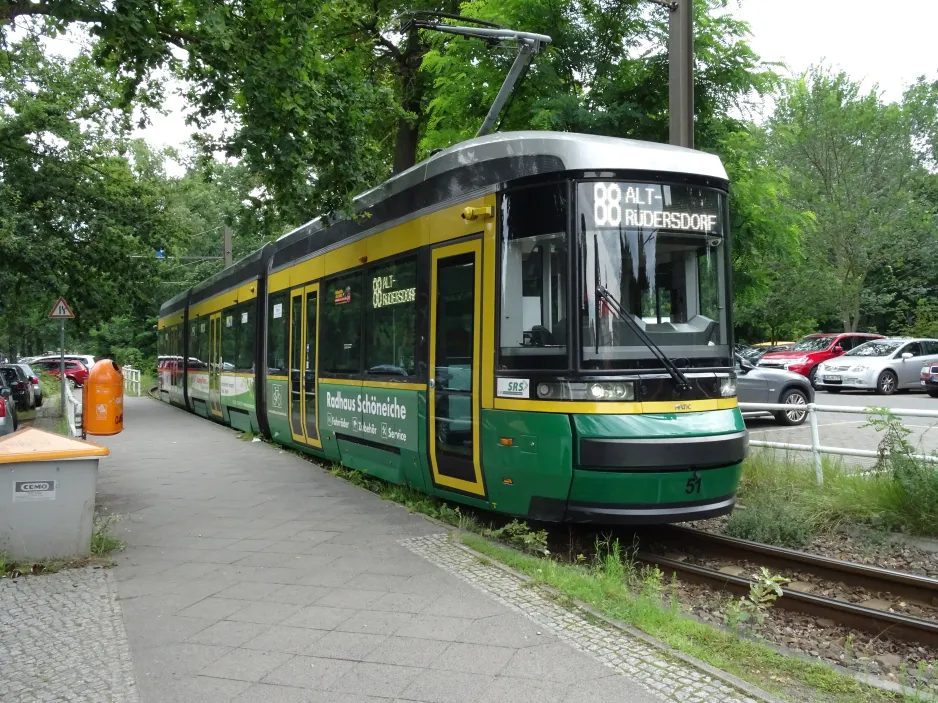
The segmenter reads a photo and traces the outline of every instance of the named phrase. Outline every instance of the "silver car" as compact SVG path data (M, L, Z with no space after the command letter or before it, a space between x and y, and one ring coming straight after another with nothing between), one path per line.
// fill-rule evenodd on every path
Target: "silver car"
M867 342L849 351L840 357L820 363L817 375L817 387L833 393L843 390L864 390L886 395L890 395L900 390L921 389L921 370L924 365L938 363L938 340L919 338L886 338Z
M16 405L12 395L12 390L9 385L6 385L0 376L0 436L13 433L18 427L18 423Z
M795 405L806 405L814 400L814 392L809 380L801 374L780 369L757 367L738 355L736 361L738 401L742 403L763 403ZM792 426L803 424L807 416L807 410L790 410L764 414L772 414L780 424Z

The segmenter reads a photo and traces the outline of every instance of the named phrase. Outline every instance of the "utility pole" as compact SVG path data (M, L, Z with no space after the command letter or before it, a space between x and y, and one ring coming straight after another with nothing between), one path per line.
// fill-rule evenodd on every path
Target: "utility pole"
M693 31L693 0L676 0L668 4L669 8L669 140L672 145L694 148L694 78L693 74L694 62Z
M224 236L224 264L226 268L232 265L233 254L232 249L232 231L226 224L223 228Z

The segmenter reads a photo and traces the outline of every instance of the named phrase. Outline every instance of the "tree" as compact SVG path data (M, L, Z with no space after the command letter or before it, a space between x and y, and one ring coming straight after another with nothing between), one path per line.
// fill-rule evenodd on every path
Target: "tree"
M829 294L846 331L856 331L863 313L863 298L871 273L892 261L898 247L916 247L927 230L928 214L913 190L923 171L912 147L912 120L902 105L883 104L875 91L865 94L844 74L817 68L786 84L769 125L775 150L774 159L791 172L791 206L814 213L815 227L805 242L805 254L822 271L832 272Z

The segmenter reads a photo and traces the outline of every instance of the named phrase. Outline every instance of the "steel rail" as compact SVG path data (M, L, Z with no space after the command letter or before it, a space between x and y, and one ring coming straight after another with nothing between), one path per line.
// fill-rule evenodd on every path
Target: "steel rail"
M819 557L794 550L779 548L675 526L667 526L659 532L664 534L664 542L679 542L680 547L704 546L709 550L735 558L743 557L761 563L809 570L813 573L835 580L905 595L908 599L931 605L938 602L938 580ZM827 618L844 625L869 632L877 636L881 635L938 648L938 623L902 614L871 608L840 600L789 589L783 587L783 596L776 601L776 607L817 617ZM728 590L742 596L749 592L751 580L644 551L636 553L636 559L644 563L656 565L666 572L675 572L682 580Z
M938 580L927 577L834 559L804 552L706 532L701 530L671 525L661 527L659 537L665 542L678 543L681 547L698 546L709 553L731 558L746 558L764 565L779 568L803 569L823 578L876 591L890 592L904 599L928 606L938 606Z

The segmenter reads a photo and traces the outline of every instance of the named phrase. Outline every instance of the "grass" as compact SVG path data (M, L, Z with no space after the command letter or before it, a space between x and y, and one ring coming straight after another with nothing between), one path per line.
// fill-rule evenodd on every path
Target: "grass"
M549 585L568 597L586 603L606 615L635 627L679 650L777 695L796 700L829 701L833 703L870 703L910 700L863 684L824 665L780 654L764 644L695 621L681 615L673 598L667 600L663 574L642 574L639 578L640 592L636 593L628 584L630 570L635 568L622 559L617 544L611 545L597 562L590 566L572 565L520 553L495 544L475 534L465 533L460 537L467 546L524 574L539 584Z
M109 555L124 548L124 543L111 534L111 528L114 521L114 515L103 518L95 517L90 546L90 555L35 561L31 560L17 561L10 559L5 552L0 552L0 579L47 573L54 573L67 569L91 566L111 566Z

